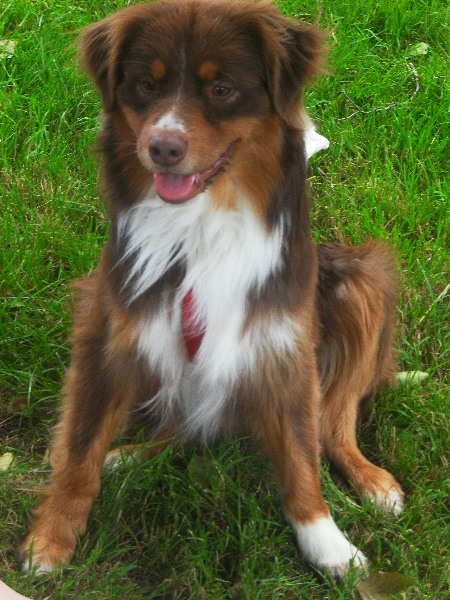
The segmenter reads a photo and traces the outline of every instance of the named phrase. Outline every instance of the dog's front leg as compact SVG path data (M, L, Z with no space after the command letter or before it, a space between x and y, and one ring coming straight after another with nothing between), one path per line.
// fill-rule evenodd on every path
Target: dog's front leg
M62 414L50 448L50 460L53 470L50 482L42 494L42 501L35 514L29 533L19 549L25 572L34 567L39 571L51 571L61 562L67 562L72 558L78 537L84 533L92 504L99 491L101 470L112 439L117 432L127 410L136 400L136 390L146 390L132 350L114 352L111 346L107 323L102 310L102 302L86 303L86 309L80 309L74 331L73 362L67 374Z
M50 482L42 494L43 499L35 514L30 530L20 549L24 571L36 568L37 572L51 571L61 562L67 562L72 558L78 537L84 533L88 517L93 503L100 489L100 475L106 453L128 406L126 397L113 394L109 397L105 396L110 385L104 380L100 368L96 374L97 381L89 380L76 360L68 372L67 393L60 422L57 426L51 447L50 456L53 471ZM92 367L88 370L93 374Z
M285 515L293 527L303 558L314 567L322 571L329 571L334 577L343 578L352 565L359 569L363 568L366 563L365 557L347 539L334 522L320 489L320 467L318 426L319 394L318 385L305 382L301 375L299 379L300 386L295 390L296 398L289 398L292 393L284 388L285 395L278 396L252 416L253 432L262 442L267 453L274 463L282 490Z

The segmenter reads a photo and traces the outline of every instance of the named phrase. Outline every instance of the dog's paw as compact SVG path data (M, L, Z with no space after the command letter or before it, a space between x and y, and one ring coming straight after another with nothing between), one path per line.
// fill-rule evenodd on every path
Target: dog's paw
M120 466L132 464L136 462L137 456L131 452L122 452L121 449L115 449L108 452L103 463L103 467L108 470L113 470Z
M405 495L399 485L392 485L389 489L381 488L367 493L367 495L374 504L384 512L388 513L392 513L396 516L400 515L405 505Z
M43 558L43 560L32 558L22 563L22 572L27 575L42 575L54 571L57 566L52 565Z
M348 571L353 568L360 572L365 572L368 564L366 557L355 547L350 543L336 525L331 516L306 524L293 524L294 529L301 553L304 559L312 566L323 572L327 572L337 579L342 579L346 578Z
M350 570L353 569L358 573L358 578L367 576L368 566L368 561L364 554L355 547L347 540L347 546L339 549L339 553L328 558L323 564L317 565L317 568L323 572L327 572L331 574L332 577L338 580L345 580L347 577Z
M397 516L402 512L405 504L405 495L400 485L394 477L387 471L381 468L372 466L372 476L366 480L359 490L362 495L367 497L380 509L386 513L391 513Z
M35 537L30 534L19 547L19 557L22 567L22 571L26 574L35 574L39 575L51 572L57 568L60 564L69 562L72 557L73 553L72 549L54 542L49 542Z

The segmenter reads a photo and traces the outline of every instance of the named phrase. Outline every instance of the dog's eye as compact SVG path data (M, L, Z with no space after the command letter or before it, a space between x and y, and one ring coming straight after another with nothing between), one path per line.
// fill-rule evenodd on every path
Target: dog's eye
M212 96L223 98L229 96L231 92L231 88L223 85L216 85L212 87L211 92Z
M139 81L137 85L138 85L138 90L144 93L147 93L155 91L156 87L155 81L151 78L147 78Z
M233 98L237 94L237 90L233 86L226 83L211 83L208 87L207 91L209 97L213 100L218 100L225 99L229 100Z

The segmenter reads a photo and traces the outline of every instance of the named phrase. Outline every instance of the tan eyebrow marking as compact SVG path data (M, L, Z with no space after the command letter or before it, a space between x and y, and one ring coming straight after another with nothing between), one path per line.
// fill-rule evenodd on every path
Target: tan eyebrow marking
M163 61L159 59L155 59L151 64L150 66L150 70L151 74L156 80L160 80L165 76L166 72L166 67Z
M219 70L219 66L212 61L208 60L208 61L203 62L198 71L200 76L203 80L210 81L218 76Z

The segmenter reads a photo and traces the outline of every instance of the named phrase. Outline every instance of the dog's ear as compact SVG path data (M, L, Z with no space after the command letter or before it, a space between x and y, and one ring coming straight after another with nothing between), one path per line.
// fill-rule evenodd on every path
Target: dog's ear
M276 20L272 17L267 23L269 27L269 34L264 35L265 49L264 58L268 90L275 110L282 118L287 119L290 112L299 102L304 84L319 74L325 72L324 65L324 58L327 47L326 40L328 35L326 31L319 30L316 25L305 26L285 17L278 13Z
M104 110L107 112L113 108L115 99L116 74L117 46L118 42L116 16L115 14L84 29L78 41L78 53L81 65L92 78L94 82L101 94Z

